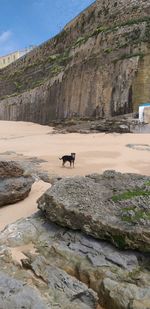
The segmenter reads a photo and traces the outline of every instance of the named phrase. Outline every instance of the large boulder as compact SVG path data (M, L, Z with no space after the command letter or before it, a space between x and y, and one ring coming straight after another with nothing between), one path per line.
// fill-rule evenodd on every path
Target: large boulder
M2 206L15 203L26 198L28 195L31 189L33 182L34 181L32 177L28 175L24 175L24 171L22 167L20 165L13 161L0 161L0 206Z
M124 174L113 171L107 171L102 175L95 174L84 177L78 177L62 179L54 184L38 201L38 206L45 214L48 219L61 225L76 230L81 230L87 234L100 239L104 239L110 241L118 247L121 248L128 248L137 249L141 251L150 252L150 177L133 174Z

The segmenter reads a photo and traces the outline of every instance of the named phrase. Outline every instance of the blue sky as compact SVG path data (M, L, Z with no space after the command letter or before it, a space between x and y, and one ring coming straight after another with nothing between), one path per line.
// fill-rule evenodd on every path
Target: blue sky
M67 22L74 18L78 14L85 8L89 5L95 1L92 0L0 0L0 56L4 55L19 49L22 49L31 45L38 45L46 40L47 40L59 32Z

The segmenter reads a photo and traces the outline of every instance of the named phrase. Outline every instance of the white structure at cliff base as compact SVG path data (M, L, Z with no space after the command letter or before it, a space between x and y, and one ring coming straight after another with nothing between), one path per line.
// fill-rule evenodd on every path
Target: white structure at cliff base
M150 108L150 103L143 103L139 105L139 120L140 122L144 122L144 111L146 108Z

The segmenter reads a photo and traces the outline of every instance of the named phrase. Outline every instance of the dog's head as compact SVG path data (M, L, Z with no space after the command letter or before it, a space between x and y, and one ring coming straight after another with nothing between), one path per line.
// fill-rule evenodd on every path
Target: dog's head
M75 160L75 157L76 153L71 153L71 155Z

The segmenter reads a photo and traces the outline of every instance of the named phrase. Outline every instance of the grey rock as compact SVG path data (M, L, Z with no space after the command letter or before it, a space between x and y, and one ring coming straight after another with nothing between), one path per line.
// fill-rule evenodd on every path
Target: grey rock
M109 297L109 290L112 295L111 299L108 303L107 309L112 309L112 302L115 309L121 308L126 309L126 305L122 307L122 299L126 299L126 290L131 283L134 287L138 296L139 286L144 290L146 296L150 287L150 277L149 272L146 267L149 263L149 257L137 252L130 250L123 251L119 250L110 244L77 231L62 227L48 221L40 212L26 219L22 219L6 227L0 234L0 269L12 275L25 281L26 275L32 282L32 286L36 285L39 295L43 295L51 308L72 309L81 309L94 308L97 298L95 293L93 294L92 290L87 288L81 281L97 292L101 304L106 304ZM11 248L17 246L18 250L25 244L30 244L34 244L35 254L29 248L25 255L27 257L22 260L22 268L15 266L11 255ZM112 294L111 289L108 289L108 284L104 279L109 279L114 282L118 287L122 285L122 297L117 297L118 290ZM140 302L133 292L131 305L134 300ZM144 296L141 301L143 305L147 301ZM36 281L40 279L40 284Z
M150 307L150 288L144 288L138 287L133 284L121 283L119 283L113 280L106 278L108 279L104 279L103 284L103 288L108 297L105 305L109 308L116 309L124 308L125 309L132 308L137 309L141 308L144 309L149 309ZM140 303L140 307L139 306Z
M32 224L32 221L31 221L27 218L23 220L21 219L19 220L15 223L7 226L0 235L0 244L1 244L5 243L6 245L14 247L17 246L21 246L26 244L32 241L37 239L40 232L36 227L36 225Z
M58 181L62 179L63 178L56 175L50 175L46 172L37 172L37 175L39 179L43 180L43 181L51 184L52 185Z
M62 303L61 307L66 309L70 301L71 304L72 302L72 308L86 309L87 308L95 309L97 305L97 296L95 292L90 289L88 289L86 285L80 282L76 279L68 275L63 271L57 268L58 267L51 266L48 262L44 257L39 256L33 258L33 261L30 261L30 266L29 266L36 275L37 276L41 278L46 282L48 286L53 292L53 294L57 292L57 302Z
M130 248L148 252L150 251L150 227L148 219L150 214L150 190L147 189L147 184L150 180L149 177L133 174L123 174L112 171L108 171L101 175L95 174L84 177L77 177L63 179L57 182L38 199L38 208L42 210L47 218L51 221L75 230L80 230L91 236L101 239L108 240L120 248ZM133 209L132 216L127 217L126 212ZM144 223L140 219L144 219Z
M17 280L2 272L0 272L0 308L3 309L20 309L24 308L29 309L29 308L36 309L50 309L50 306L47 306L39 295L36 290L31 287L26 285L26 284L19 280Z
M141 151L150 151L150 145L146 144L127 144L126 147Z

